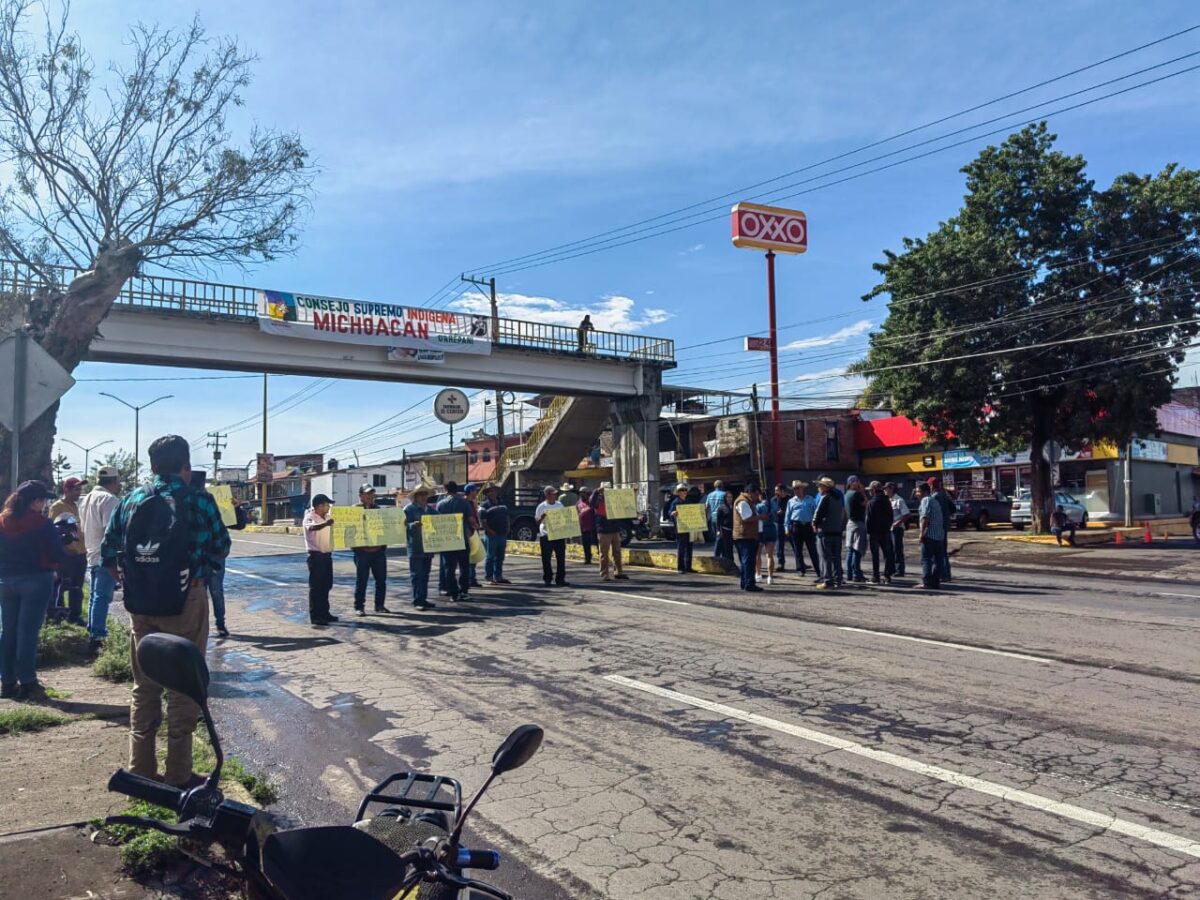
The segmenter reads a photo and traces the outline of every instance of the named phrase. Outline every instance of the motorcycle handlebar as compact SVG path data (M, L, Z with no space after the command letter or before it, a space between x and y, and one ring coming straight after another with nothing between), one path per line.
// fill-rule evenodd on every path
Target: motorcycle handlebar
M112 775L108 784L108 791L118 792L137 799L178 812L184 797L184 792L178 788L120 769Z

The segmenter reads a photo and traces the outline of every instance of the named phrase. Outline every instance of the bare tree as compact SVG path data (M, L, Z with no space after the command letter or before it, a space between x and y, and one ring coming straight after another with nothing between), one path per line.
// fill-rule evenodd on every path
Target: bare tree
M294 250L316 172L298 135L250 125L237 141L228 118L240 107L254 58L232 39L209 37L198 20L180 32L149 24L131 27L128 59L99 71L68 23L69 7L55 15L44 0L0 0L0 185L0 252L4 275L16 274L0 292L0 314L27 323L34 338L69 371L79 364L125 282L147 264L186 272L225 263L246 266ZM57 403L23 432L21 477L48 477ZM0 478L8 474L9 435L4 434L0 449ZM26 274L37 287L30 291L18 286ZM76 270L67 284L58 265Z

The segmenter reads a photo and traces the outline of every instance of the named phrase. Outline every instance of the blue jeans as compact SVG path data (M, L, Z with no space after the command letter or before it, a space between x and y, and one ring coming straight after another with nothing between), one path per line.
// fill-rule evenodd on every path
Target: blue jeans
M6 685L32 685L37 683L36 670L38 637L54 593L54 574L48 571L43 573L0 577L0 680Z
M100 640L107 638L107 620L116 585L114 578L108 570L100 565L90 568L90 601L88 619L88 629L91 639Z
M692 542L690 533L683 532L677 534L676 540L677 546L677 572L684 573L692 570L692 563L693 553Z
M482 536L486 547L485 568L485 578L490 581L503 579L503 568L506 552L507 536L498 534L491 536Z
M942 543L941 539L921 538L922 584L928 588L939 588L941 580Z
M413 604L422 604L427 602L429 581L432 565L432 555L420 554L410 554L409 559L411 591Z
M948 536L940 540L940 554L939 558L940 580L947 581L951 580L951 566L948 548Z
M219 627L223 627L225 623L225 600L224 583L226 571L224 561L221 561L220 568L214 568L208 578L208 587L212 605L215 622Z
M758 539L739 539L734 541L738 553L740 568L740 585L743 590L750 590L757 589L755 578L758 544Z

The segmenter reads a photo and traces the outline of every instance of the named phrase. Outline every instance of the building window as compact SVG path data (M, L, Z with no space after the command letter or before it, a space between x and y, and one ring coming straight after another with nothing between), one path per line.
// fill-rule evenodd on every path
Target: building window
M490 447L485 447L482 452L482 462L490 462L492 459L492 452Z
M797 443L803 443L805 439L805 420L797 420L795 423L795 439Z
M387 478L385 474L373 474L372 478L373 480L373 486L377 488L387 488Z
M838 430L838 423L835 421L827 421L825 424L826 436L826 461L837 461L839 457Z
M469 453L469 463L473 465L477 463L479 455L477 450L471 450Z

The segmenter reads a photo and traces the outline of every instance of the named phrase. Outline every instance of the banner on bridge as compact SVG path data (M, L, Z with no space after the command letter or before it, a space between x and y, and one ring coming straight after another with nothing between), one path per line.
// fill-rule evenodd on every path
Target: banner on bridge
M491 354L492 339L491 317L446 311L274 291L259 291L257 312L260 329L265 333L306 339L454 353Z

